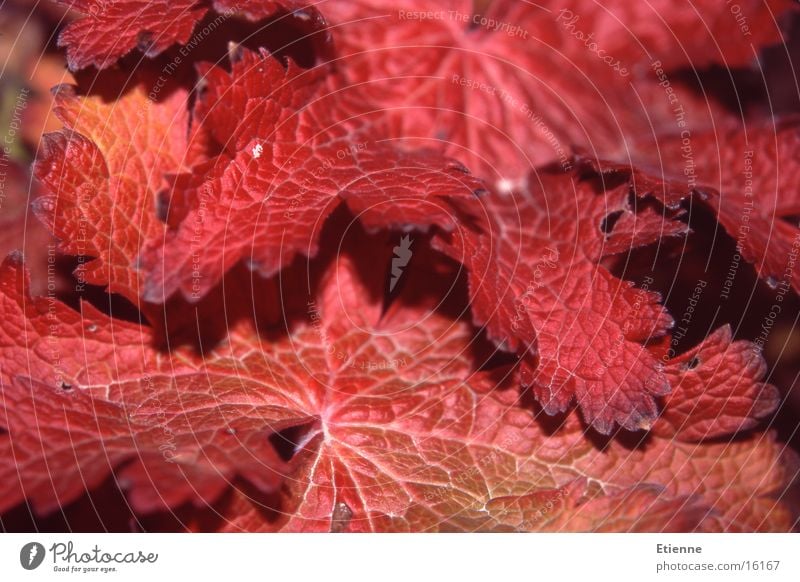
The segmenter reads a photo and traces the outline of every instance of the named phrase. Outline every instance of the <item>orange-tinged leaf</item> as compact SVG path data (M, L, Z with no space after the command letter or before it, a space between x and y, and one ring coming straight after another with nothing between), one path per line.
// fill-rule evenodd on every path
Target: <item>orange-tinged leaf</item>
M42 152L33 169L47 193L34 203L38 214L62 242L60 250L67 254L93 257L92 261L82 265L78 276L88 283L106 286L136 302L141 292L136 262L144 239L162 237L165 229L156 212L157 194L167 184L165 175L182 171L196 161L187 152L188 111L186 90L176 89L162 101L151 101L146 84L133 82L116 101L108 102L100 96L80 96L75 87L61 86L56 94L56 112L65 125L64 130L44 136Z

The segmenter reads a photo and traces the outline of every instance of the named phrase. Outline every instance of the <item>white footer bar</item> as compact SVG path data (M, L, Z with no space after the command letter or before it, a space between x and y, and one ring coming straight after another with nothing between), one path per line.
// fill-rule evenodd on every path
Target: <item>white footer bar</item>
M493 534L483 535L409 534L355 535L229 534L0 534L0 580L107 580L140 582L144 579L202 581L273 580L283 582L314 580L329 582L396 582L520 580L665 580L800 580L800 537L795 534L684 535L662 534Z

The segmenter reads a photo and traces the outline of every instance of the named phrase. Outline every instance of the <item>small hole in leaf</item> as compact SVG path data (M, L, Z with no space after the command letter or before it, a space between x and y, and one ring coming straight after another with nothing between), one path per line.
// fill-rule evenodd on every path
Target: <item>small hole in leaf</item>
M293 458L297 451L298 445L305 440L305 437L311 429L311 423L302 425L290 427L274 433L269 436L269 440L280 458L284 461L288 462Z
M636 212L639 204L639 199L633 186L631 186L628 192L627 199L627 206L632 212Z
M620 210L610 213L604 217L600 224L599 228L605 235L609 235L612 231L614 227L624 212Z
M692 370L696 368L700 365L700 361L698 357L696 356L686 363L685 368L688 370Z
M71 384L66 383L62 381L61 383L60 381L59 387L64 391L71 391L73 387Z

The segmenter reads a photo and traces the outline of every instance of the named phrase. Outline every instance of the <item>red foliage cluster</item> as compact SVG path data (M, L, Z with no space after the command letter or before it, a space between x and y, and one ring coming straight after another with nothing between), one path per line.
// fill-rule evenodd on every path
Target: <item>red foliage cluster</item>
M788 531L796 524L791 492L798 461L772 428L785 393L769 383L763 352L769 337L741 332L730 319L694 315L747 285L737 271L756 272L775 306L758 326L769 333L777 318L791 315L799 291L800 129L791 115L778 119L757 102L725 102L732 90L707 81L720 71L744 75L758 66L758 54L782 40L780 24L794 16L788 0L758 0L689 2L450 0L211 1L59 0L72 9L58 38L76 82L54 88L53 110L64 127L43 136L31 171L39 194L30 208L59 242L58 253L70 259L72 293L45 292L55 264L31 264L36 294L21 253L10 253L0 269L0 515L26 504L42 517L113 483L148 529L223 531ZM698 229L736 246L730 265L715 271ZM95 504L102 522L117 511L113 503ZM11 228L25 229L25 211Z

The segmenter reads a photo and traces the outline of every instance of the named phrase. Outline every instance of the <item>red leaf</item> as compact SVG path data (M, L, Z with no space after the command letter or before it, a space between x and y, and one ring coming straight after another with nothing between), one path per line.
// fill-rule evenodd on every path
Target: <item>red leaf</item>
M753 264L761 277L768 279L771 285L800 292L800 271L795 265L800 247L800 232L794 219L800 210L800 190L797 186L800 175L800 130L797 124L789 122L775 126L753 124L743 130L726 132L723 136L708 134L697 136L692 140L693 155L705 162L697 168L697 181L711 193L708 202L715 210L721 223L732 237L737 240L737 247L745 259ZM678 143L672 141L664 144L671 168L678 167Z
M795 266L800 248L800 232L794 219L800 210L797 182L800 175L800 135L796 121L783 121L774 125L756 121L745 127L725 127L723 131L688 134L681 137L661 135L657 149L637 149L633 165L628 161L607 161L587 159L589 165L606 174L623 172L630 175L631 185L639 195L654 195L672 206L696 192L702 193L700 200L714 210L720 222L737 243L737 250L745 260L753 264L760 276L783 295L790 287L800 293L800 271ZM726 284L726 292L730 291L736 270Z
M436 154L403 152L386 139L372 108L346 89L341 89L325 67L305 72L290 62L286 70L272 57L244 50L230 74L218 66L203 70L207 85L195 115L222 149L221 154L179 181L171 223L181 223L164 238L155 236L142 255L142 264L148 276L144 297L150 301L162 301L180 288L186 298L196 300L213 287L230 267L244 259L264 276L270 276L291 262L296 255L316 255L321 225L342 200L367 227L394 226L447 226L453 223L443 199L470 196L482 186L463 167Z
M66 47L69 65L72 71L93 65L100 69L107 68L138 46L149 57L156 56L175 43L184 43L189 40L196 24L208 10L197 0L58 0L80 12L85 16L69 24L59 36L59 46Z
M471 169L490 179L515 179L527 173L533 163L569 155L569 140L564 139L569 129L563 124L540 123L531 116L540 111L530 97L539 93L535 70L528 68L534 61L526 37L534 32L540 11L533 8L517 11L513 24L523 37L494 32L471 25L472 2L465 0L430 1L422 0L402 0L396 2L382 1L328 2L320 7L331 23L344 74L383 111L396 137L419 137L422 144L440 147L444 152L461 160ZM430 13L437 17L426 19L414 15Z
M116 470L120 484L131 491L131 500L138 511L149 511L193 499L198 503L210 504L238 473L266 491L276 488L282 465L266 438L277 429L257 419L246 382L235 376L241 362L235 354L246 350L247 336L234 336L229 344L201 359L185 351L166 356L149 347L150 338L146 328L110 320L85 303L80 314L50 298L32 298L25 293L27 283L19 255L6 259L0 271L0 295L4 316L0 342L2 359L0 423L8 432L0 437L1 512L28 498L41 513L56 509L103 482L111 471ZM241 415L233 412L242 406Z
M588 50L606 50L596 56L601 59L608 54L630 57L631 50L645 65L659 59L668 70L688 67L699 69L719 64L729 68L742 67L752 64L760 48L783 40L778 23L781 14L793 8L793 3L788 0L747 0L736 4L706 0L656 0L648 3L630 2L623 0L559 0L547 3L556 12L566 31L576 36L578 30L588 35L594 33L588 40L581 39ZM592 42L596 43L599 49L590 48Z
M258 338L248 323L236 326L222 345L201 357L185 350L162 355L148 347L147 331L135 325L111 321L84 305L82 316L57 303L25 297L19 264L12 258L3 268L2 291L4 319L2 341L3 373L2 468L6 508L27 496L42 510L73 499L85 485L91 488L113 469L130 489L135 506L144 511L198 497L209 503L236 473L269 490L277 464L262 447L270 431L299 428L280 504L265 514L246 499L239 500L230 527L298 531L398 531L526 529L726 529L785 529L791 526L787 510L777 501L791 476L792 465L781 457L781 447L763 435L727 444L686 444L659 429L650 441L633 448L613 440L599 450L572 414L561 427L548 426L523 404L515 390L496 385L490 372L475 373L470 348L474 335L469 325L398 299L385 314L370 289L387 274L391 256L355 258L352 249L377 249L376 239L358 239L347 245L324 276L306 322L296 324L289 335L269 342ZM158 456L166 433L175 449L176 464ZM554 497L563 507L546 519L536 518ZM71 478L51 483L52 467ZM286 516L274 524L265 517L276 510ZM20 375L37 378L33 383L18 382Z
M214 10L220 14L231 13L245 16L248 20L257 21L271 16L282 9L289 10L299 9L306 5L311 4L302 0L213 0ZM316 11L311 7L307 12L303 12L303 18L318 18Z
M515 390L496 385L489 373L474 373L466 349L472 334L463 324L396 302L386 315L358 298L365 296L356 264L371 265L370 276L380 281L372 260L357 263L343 253L327 276L322 295L313 307L312 330L327 346L328 357L310 350L301 355L306 363L325 362L319 382L307 380L310 370L297 377L296 385L315 388L300 395L303 411L313 411L316 421L308 423L296 449L280 506L257 507L262 502L238 498L230 510L228 529L303 531L407 531L525 529L621 529L625 530L700 529L786 529L792 526L789 511L777 501L794 473L794 464L781 456L782 447L764 435L728 444L682 444L665 428L635 447L613 440L600 449L587 436L574 414L556 428L524 406ZM546 510L554 492L566 506L547 519L537 518L537 511ZM314 343L299 329L291 343L309 348ZM521 505L527 508L521 523L510 512ZM267 519L277 511L285 517Z
M70 308L53 294L34 298L18 252L0 266L0 515L27 501L38 512L49 512L108 482L126 492L135 514L178 510L193 530L300 531L790 531L797 523L786 497L800 466L795 455L757 424L773 420L780 393L766 382L760 342L734 341L727 325L676 357L681 337L650 279L638 277L638 288L615 273L642 263L639 248L686 235L693 201L708 205L776 293L774 313L789 306L784 296L798 280L797 122L741 121L715 102L717 70L735 67L734 88L765 45L781 39L775 20L792 5L786 0L667 2L590 1L336 0L305 8L303 0L79 1L71 3L85 16L67 25L61 37L72 67L109 68L136 46L150 58L180 42L193 51L217 19L267 20L271 31L228 43L228 60L155 79L148 61L129 79L121 68L97 74L87 94L61 87L53 99L66 128L46 137L34 169L46 192L33 206L80 266ZM114 300L84 282L127 296L150 325L122 321ZM24 200L16 176L0 168L0 202ZM226 25L193 62L224 51ZM490 192L455 158L492 181ZM79 298L112 304L108 316ZM23 221L12 211L9 227L14 240ZM494 345L518 356L515 366Z
M242 493L220 509L226 520L225 531L621 531L788 531L793 525L792 512L781 500L797 471L797 459L766 434L736 443L690 444L656 436L632 446L611 440L601 450L591 443L573 414L559 428L542 427L534 415L516 405L510 392L472 393L465 385L439 406L437 398L426 407L405 402L384 424L382 412L375 418L362 407L348 425L311 442L288 482L287 497L295 503L285 508L285 518L274 520L275 507ZM464 411L475 433L466 440L452 417ZM337 443L349 430L355 432L347 441ZM466 401L476 396L478 404L475 408ZM381 432L371 422L380 417ZM398 425L406 427L400 433L392 429Z
M187 131L188 123L187 92L178 88L162 101L151 101L147 92L147 82L135 83L116 101L108 102L99 96L78 96L76 87L60 86L56 96L56 112L67 128L44 137L41 152L33 171L48 193L34 203L37 214L62 241L60 250L66 254L95 257L93 261L81 266L77 276L86 283L108 286L110 291L123 294L137 304L140 293L140 282L135 263L143 240L163 235L165 228L155 212L156 194L166 185L165 174L179 172L194 162L188 150Z
M652 134L676 130L675 96L683 106L684 123L697 129L714 127L709 100L695 97L672 78L664 89L658 70L721 63L734 67L750 63L761 46L781 39L774 16L792 5L784 0L768 4L758 0L736 4L751 29L744 31L728 3L709 1L641 3L622 0L572 0L540 3L494 0L484 14L473 14L473 2L466 0L359 0L350 2L327 2L320 7L331 23L344 74L386 112L396 137L418 137L423 144L438 143L444 152L463 161L470 169L502 186L522 180L533 167L554 161L567 170L572 146L584 148L602 157L624 158L637 141L652 148Z
M531 386L548 414L565 411L575 397L586 420L602 433L610 433L615 423L630 430L649 426L658 414L654 397L666 394L671 389L662 364L645 347L648 342L665 334L673 321L660 305L658 295L614 278L599 262L603 256L646 244L661 237L682 234L686 225L665 216L658 221L650 209L642 218L629 206L626 186L599 196L589 184L574 181L569 175L532 175L529 188L514 195L493 194L483 199L483 230L464 228L453 234L445 252L468 267L473 314L479 324L486 325L490 339L522 356L522 380ZM610 216L615 216L620 229L601 230Z
M732 342L731 327L725 326L712 334L697 347L669 362L667 374L674 389L666 401L666 410L653 429L664 436L673 435L682 440L695 441L728 436L754 427L760 419L764 418L776 409L780 401L780 395L775 387L762 382L767 367L756 344L744 341Z
M191 43L193 30L208 12L208 5L213 4L215 19L210 23L216 27L220 22L233 16L241 16L251 21L257 21L271 16L282 9L291 10L302 7L306 3L300 0L188 0L55 0L60 3L82 13L82 17L69 24L60 35L58 45L66 48L70 70L77 70L92 65L101 70L111 66L136 47L148 57L155 57L176 43ZM306 19L319 18L315 10L311 9L303 14ZM205 35L199 32L195 34L200 41Z

